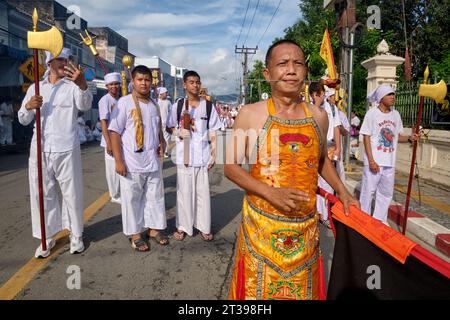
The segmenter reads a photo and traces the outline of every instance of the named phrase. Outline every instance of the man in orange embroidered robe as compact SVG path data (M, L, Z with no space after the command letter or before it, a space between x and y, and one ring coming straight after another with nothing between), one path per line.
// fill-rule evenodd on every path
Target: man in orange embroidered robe
M345 188L326 154L326 138L328 126L327 114L318 108L303 102L299 96L307 70L303 50L294 42L283 40L272 45L267 52L264 74L265 78L271 85L272 99L243 107L236 120L232 142L228 145L225 175L247 192L243 201L242 219L237 244L234 271L229 294L229 299L318 299L324 297L324 288L319 288L319 240L318 217L316 210L316 198L318 173L337 191L347 213L349 205L359 205ZM249 173L240 166L245 162L250 165Z

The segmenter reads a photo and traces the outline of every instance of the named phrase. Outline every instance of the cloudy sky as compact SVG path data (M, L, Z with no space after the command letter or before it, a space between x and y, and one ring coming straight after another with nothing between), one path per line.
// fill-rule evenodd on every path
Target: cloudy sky
M198 71L201 75L203 84L208 88L209 93L220 94L237 93L238 80L242 73L242 55L235 55L235 45L253 47L259 44L258 53L249 60L263 59L268 47L275 37L281 37L285 28L295 23L299 17L298 0L271 0L158 0L58 0L61 4L67 6L75 5L79 7L81 16L88 21L89 26L108 26L129 39L129 50L138 57L137 63L145 63L146 58L156 55L174 65ZM276 14L266 33L264 33L276 10Z

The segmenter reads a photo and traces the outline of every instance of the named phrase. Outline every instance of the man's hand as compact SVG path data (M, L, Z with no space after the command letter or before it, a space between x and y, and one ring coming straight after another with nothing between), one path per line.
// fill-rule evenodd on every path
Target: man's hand
M127 173L126 167L123 162L119 161L116 161L116 170L117 174L122 175L120 176L126 177Z
M190 138L191 132L190 134L190 130L182 128L182 129L179 130L179 138L182 140L188 138Z
M380 170L378 164L374 161L369 161L369 169L374 173L378 173Z
M347 190L344 191L342 195L340 194L338 194L338 196L340 200L343 204L344 208L344 214L348 216L350 211L349 212L349 207L352 206L354 206L358 208L359 210L360 206L360 203L349 194Z
M340 159L341 152L340 149L337 148L334 152L333 161L339 161Z
M306 202L310 200L308 193L296 189L288 188L271 188L267 201L271 203L278 210L286 212L290 212L298 210L299 206L299 202Z
M32 96L30 100L25 106L26 109L29 110L38 109L42 107L43 103L43 97L41 96L35 95L33 96Z
M166 146L166 144L164 140L162 140L157 150L157 152L160 158L161 157L162 157L164 153Z
M87 82L82 71L80 65L78 68L74 66L70 61L69 65L64 67L66 76L67 78L68 79L72 81L83 91L87 89Z
M208 170L211 170L215 164L216 157L216 153L215 150L211 150L211 154L210 158L208 162Z
M107 154L111 156L112 157L113 157L113 153L112 146L109 144L107 144L106 149Z

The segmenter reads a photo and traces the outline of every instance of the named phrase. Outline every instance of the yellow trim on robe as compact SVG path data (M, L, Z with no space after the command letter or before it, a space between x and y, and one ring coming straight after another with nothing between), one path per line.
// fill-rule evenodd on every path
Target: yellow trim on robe
M255 299L298 300L319 298L318 281L319 240L318 217L316 213L316 196L319 159L322 142L318 127L305 104L302 104L307 118L296 120L287 120L276 117L273 102L270 98L268 102L269 116L258 139L256 147L256 163L250 168L250 174L258 180L276 188L283 187L295 188L309 193L310 201L304 202L298 211L288 213L279 211L266 201L256 195L248 194L243 199L242 219L238 239L234 270L229 295L229 299Z

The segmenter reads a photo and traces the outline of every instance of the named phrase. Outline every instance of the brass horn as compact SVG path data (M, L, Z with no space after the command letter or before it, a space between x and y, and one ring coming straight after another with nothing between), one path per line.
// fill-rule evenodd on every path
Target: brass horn
M443 103L447 94L447 86L446 84L442 79L439 83L435 84L421 84L419 88L419 96L424 97L428 97L433 99L438 103Z
M29 31L27 37L28 47L32 49L45 50L51 52L54 57L59 56L63 48L63 38L61 33L58 28L53 26L50 30L46 31L39 32Z

